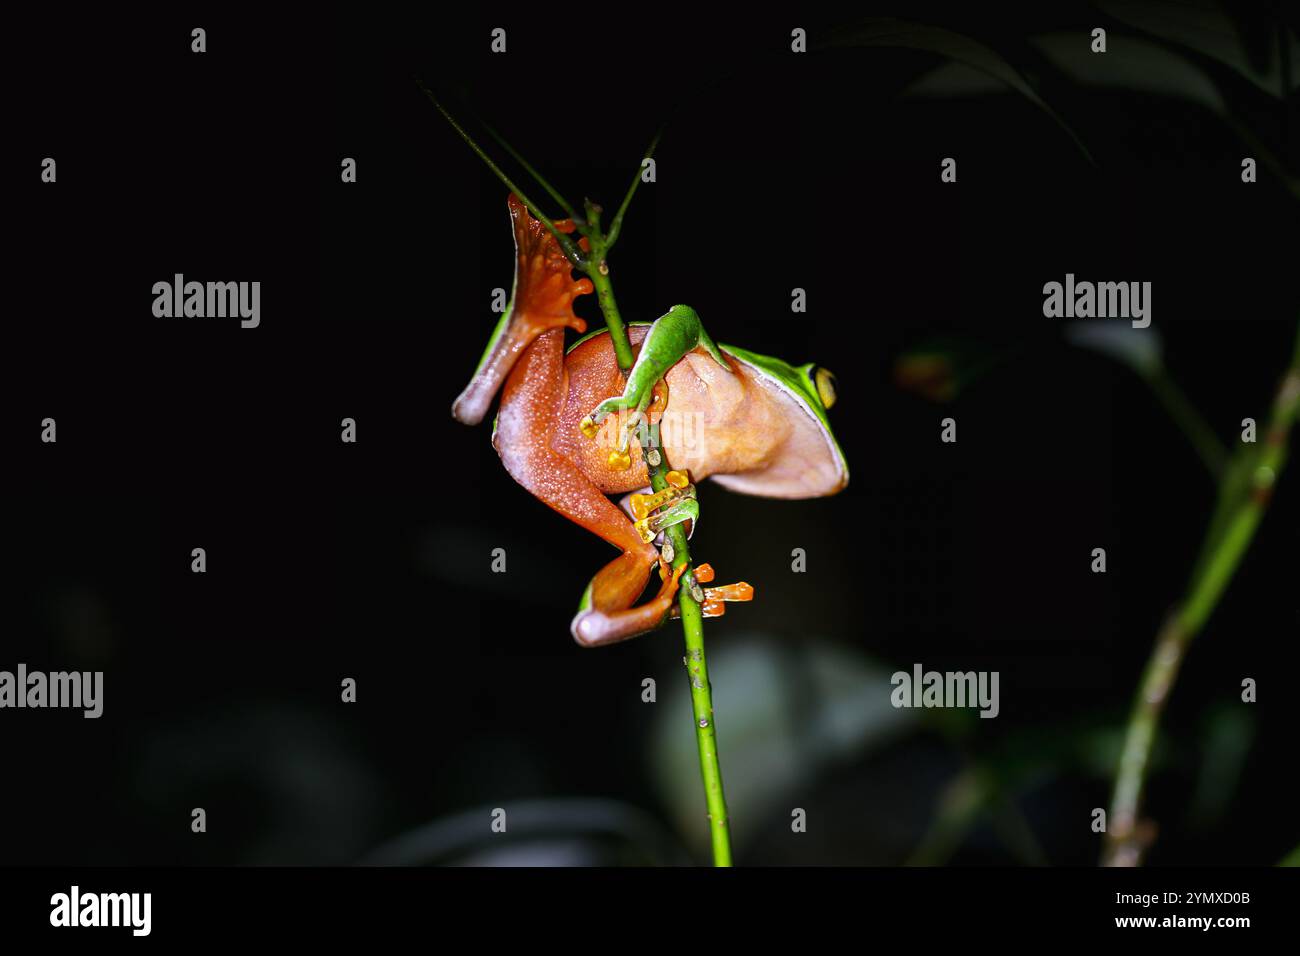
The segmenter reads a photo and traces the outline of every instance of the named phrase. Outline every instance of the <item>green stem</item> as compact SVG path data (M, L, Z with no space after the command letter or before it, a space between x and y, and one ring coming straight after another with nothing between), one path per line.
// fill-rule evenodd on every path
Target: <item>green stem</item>
M700 588L691 569L687 538L681 524L668 528L666 534L674 549L673 568L684 568L680 579L679 604L685 635L686 655L701 767L709 818L714 862L716 866L732 866L727 810L715 737L711 692L703 643L703 616L700 604L694 599ZM554 235L570 261L591 278L611 339L619 368L626 374L634 363L631 345L615 300L606 255L618 236L624 215L641 179L639 169L606 235L601 233L600 207L588 200L585 204L586 221L578 221L579 230L589 243L590 255L583 255L576 245L551 222L494 163L418 78L417 83L456 131L490 169ZM658 426L651 433L643 426L641 430L641 442L653 490L660 491L667 487L668 465L658 447ZM490 135L577 221L572 208L555 189L498 134L488 126ZM657 132L644 156L651 157L660 138ZM648 454L653 446L657 449L654 456ZM649 466L652 457L658 464Z
M619 368L626 373L632 367L633 359L631 345L615 300L608 268L603 256L604 252L603 244L592 241L593 254L585 270L591 280L596 291L600 308L606 320Z
M663 132L662 127L656 133L643 156L642 163L638 167L637 171L611 224L606 245L606 250L613 247L620 233L624 215L632 199L642 180L642 173L645 160L652 157Z
M584 231L591 253L583 269L592 281L598 300L599 306L605 319L620 370L626 373L631 369L634 361L630 342L615 299L606 256L613 241L601 232L600 223L601 208L589 200L585 204L586 221Z
M515 150L511 144L490 125L480 120L487 131L497 142L535 181L541 185L566 214L568 218L576 220L578 218L575 211L569 202L520 154Z
M718 752L710 681L704 647L702 610L693 593L698 587L691 570L687 536L682 523L668 528L665 533L673 548L673 568L685 567L679 590L679 605L685 638L686 655L684 659L688 674L697 744L708 816L714 865L720 867L732 866L728 813ZM651 432L643 427L641 431L642 447L653 489L657 492L667 487L666 475L669 465L660 451L655 465L650 465L650 451L658 445L658 425Z
M1300 410L1300 331L1289 368L1284 375L1276 397L1261 448L1245 447L1237 454L1252 456L1249 492L1238 497L1205 561L1195 570L1182 601L1162 626L1142 677L1127 728L1112 797L1102 860L1108 866L1137 866L1151 837L1140 827L1139 816L1145 782L1159 722L1191 640L1202 630L1237 570L1255 534L1272 491L1286 459L1288 434Z
M685 659L690 685L693 714L715 866L728 867L732 865L728 816L716 740L711 690L704 647L702 610L693 593L699 588L691 569L687 536L682 524L668 527L666 535L673 548L673 568L683 568L678 595L686 649ZM608 248L607 240L599 232L599 221L589 208L589 219L596 223L587 236L593 252L586 270L593 282L611 337L620 369L627 373L633 363L631 347L615 301L604 256ZM649 430L643 425L639 431L642 450L653 491L658 492L667 487L666 475L669 467L658 441L658 425Z
M669 526L665 533L673 549L672 568L683 568L678 595L686 649L685 661L689 680L696 737L708 816L714 865L729 868L732 864L728 815L717 747L711 691L703 640L703 613L693 594L700 588L691 569L687 536L683 524ZM585 269L597 291L599 304L608 326L620 369L626 373L633 365L631 346L616 304L605 258L610 242L599 232L599 209L588 203L588 237L592 254ZM639 434L642 451L653 491L658 492L667 487L668 461L659 446L657 424L651 429L642 425Z

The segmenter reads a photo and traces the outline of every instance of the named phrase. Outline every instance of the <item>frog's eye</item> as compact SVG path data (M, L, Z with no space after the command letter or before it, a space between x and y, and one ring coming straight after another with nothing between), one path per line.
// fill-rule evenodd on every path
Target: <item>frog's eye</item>
M829 409L834 405L836 400L835 377L828 369L819 367L815 371L814 379L818 394L825 409Z

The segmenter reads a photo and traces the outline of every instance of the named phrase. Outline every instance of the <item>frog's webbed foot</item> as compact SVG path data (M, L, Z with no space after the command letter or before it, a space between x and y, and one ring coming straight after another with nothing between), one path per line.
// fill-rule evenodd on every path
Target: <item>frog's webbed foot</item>
M571 627L575 640L583 646L594 647L619 642L659 628L667 619L680 617L680 609L675 599L685 567L670 568L662 558L658 561L662 584L655 598L635 607L630 606L645 584L650 570L643 554L627 552L603 568L588 586ZM751 602L754 592L752 586L745 582L713 587L698 587L713 581L715 572L707 562L694 569L703 616L709 618L723 616L728 602Z
M655 557L648 564L644 553L626 552L603 568L589 584L570 628L577 643L587 647L601 646L622 641L659 628L668 619L684 568L678 568L664 578L656 597L638 606L631 606L647 582Z
M667 382L662 380L652 390L650 403L645 410L637 409L626 415L627 400L617 397L601 403L594 415L598 415L601 422L607 422L616 429L605 441L610 448L607 461L609 469L619 471L627 470L631 464L631 457L628 449L641 425L651 425L667 406ZM602 429L593 416L586 416L579 422L579 428L586 437L595 438Z
M633 493L625 499L624 508L633 518L634 527L643 542L659 544L662 534L667 528L686 522L688 539L698 522L699 512L695 486L690 483L687 473L680 471L668 471L665 477L669 486L660 491L651 493Z
M631 527L639 541L639 548L630 548L600 571L588 586L572 624L572 632L577 642L586 646L597 646L627 639L658 628L668 619L684 568L671 569L671 545L667 544L661 556L651 544L664 529L699 518L694 488L685 472L672 471L667 474L668 485L664 490L650 494L636 493L627 497L629 514L635 519ZM633 608L633 603L644 589L655 561L659 563L662 586L656 598Z
M653 493L649 486L623 496L619 501L619 505L623 512L631 518L635 527L641 520L647 517L650 511L670 501L671 497L684 496L694 496L695 490L692 485L687 493L683 485L682 490L672 495L664 494L675 489L665 489L665 492ZM693 535L698 518L688 516L685 525L688 541ZM661 548L665 539L662 527L649 542ZM670 480L681 473L669 472ZM670 526L665 524L663 528Z
M630 412L619 440L619 451L625 450L627 437L640 421L638 417L657 406L661 409L667 405L666 374L681 358L698 347L703 348L725 369L731 370L721 352L703 328L696 312L688 306L676 305L654 323L641 345L637 358L629 372L624 394L604 400L580 422L580 428L588 438L594 438L608 416Z
M704 600L700 603L705 618L722 616L725 612L725 604L729 602L748 602L753 600L754 588L744 581L715 587L702 588ZM707 584L714 580L714 571L710 564L704 563L696 567L694 574L698 584ZM680 607L674 606L671 613L674 618L680 617Z
M512 193L508 201L515 236L516 258L512 299L497 326L471 381L453 404L453 415L464 424L477 424L484 418L493 398L530 344L547 331L567 327L582 333L586 328L585 322L575 315L572 308L575 297L593 292L593 284L586 277L574 280L570 263L553 235L538 220L533 219L522 202ZM575 227L571 221L561 220L553 223L558 232L571 233Z

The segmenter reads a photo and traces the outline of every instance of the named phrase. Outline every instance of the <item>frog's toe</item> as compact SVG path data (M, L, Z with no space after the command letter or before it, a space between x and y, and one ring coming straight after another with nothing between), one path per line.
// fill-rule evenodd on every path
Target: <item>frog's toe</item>
M701 603L703 617L718 617L725 614L726 603L753 601L754 589L750 584L742 581L733 584L702 588L704 599ZM714 580L715 573L711 565L704 563L696 567L694 574L697 584L708 584ZM680 617L680 608L674 608L673 617Z
M571 632L576 642L585 647L596 647L625 640L658 629L668 618L684 567L676 569L664 580L656 597L638 606L624 606L622 602L612 603L602 593L601 575L592 581L584 595L578 611L571 624ZM620 563L617 558L610 568ZM648 578L649 567L644 570ZM643 587L645 578L640 579Z
M684 497L665 509L646 516L633 523L643 542L649 543L655 540L656 536L669 527L689 521L693 523L698 522L699 512L698 504L694 497Z

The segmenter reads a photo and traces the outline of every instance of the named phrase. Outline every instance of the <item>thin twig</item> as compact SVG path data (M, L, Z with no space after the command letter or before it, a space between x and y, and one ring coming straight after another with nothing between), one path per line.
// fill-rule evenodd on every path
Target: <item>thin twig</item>
M618 366L625 375L631 369L634 359L629 338L615 299L607 259L610 241L602 232L600 223L601 207L587 199L585 205L586 220L583 231L591 252L584 270L593 284L601 311L606 321Z
M642 180L644 162L652 157L662 135L663 130L662 126L656 133L646 151L621 204L611 224L606 243L606 249L612 248L620 234L624 215L634 195Z
M539 209L495 163L450 113L427 87L417 79L416 83L458 134L490 169L525 205L534 218L540 221L555 237L566 256L576 267L587 268L587 258L579 249L569 236L559 231L552 220Z
M541 185L566 214L569 219L578 220L574 209L564 196L555 189L522 155L518 153L510 143L489 124L480 120L483 126L499 145L527 172Z

